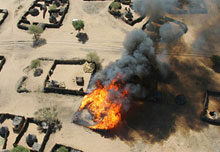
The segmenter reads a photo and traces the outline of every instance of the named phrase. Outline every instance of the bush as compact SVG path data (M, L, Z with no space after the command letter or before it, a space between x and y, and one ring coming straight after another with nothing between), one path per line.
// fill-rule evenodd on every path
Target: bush
M34 114L34 118L36 121L45 122L49 124L52 128L52 129L54 132L58 129L60 130L62 126L59 120L58 119L57 114L58 116L58 113L56 109L56 107L44 107L46 108L42 108L35 112ZM41 130L41 128L38 129Z
M98 69L99 71L102 67L101 63L100 58L97 54L96 52L91 52L86 55L86 60L90 61L91 62L95 62L96 64L97 71Z
M38 59L34 60L32 60L30 67L31 69L35 69L39 67L40 65L40 60Z
M220 56L218 55L214 55L211 57L212 63L213 61L214 66L220 66Z
M16 146L18 147L14 147L11 151L12 152L30 152L30 150L22 146Z
M54 4L49 6L49 10L56 10L57 8L58 7Z
M34 119L38 121L43 121L47 122L51 124L56 120L58 119L57 116L58 114L56 110L56 107L51 107L53 108L49 107L45 107L47 108L42 108L35 112L34 115L35 116Z
M119 2L113 2L111 3L109 8L112 9L117 10L122 8L121 3Z
M76 21L72 21L72 24L75 29L75 30L79 31L83 29L84 29L84 21L80 20L74 20Z
M55 151L57 152L69 152L69 151L66 147L62 146Z

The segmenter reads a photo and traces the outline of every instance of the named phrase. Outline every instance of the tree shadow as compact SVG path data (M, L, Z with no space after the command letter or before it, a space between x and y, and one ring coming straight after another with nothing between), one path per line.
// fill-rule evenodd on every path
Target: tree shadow
M77 34L76 37L77 37L79 42L82 42L82 44L85 44L89 39L88 35L85 33L81 33L81 32Z
M33 46L32 44L33 48L35 48L40 47L46 44L47 44L47 43L46 39L42 38L37 39L39 40L34 40L33 42Z

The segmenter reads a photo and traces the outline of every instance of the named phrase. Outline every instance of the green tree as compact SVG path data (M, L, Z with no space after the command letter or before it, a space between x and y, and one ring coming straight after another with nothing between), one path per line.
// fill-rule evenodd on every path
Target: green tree
M76 20L72 21L72 24L76 31L77 30L79 33L83 28L84 30L84 21L80 20Z
M30 152L30 150L22 146L18 146L14 147L11 151L12 152Z
M29 28L28 32L29 34L33 34L34 36L35 41L39 40L40 34L43 33L43 28L37 25L30 25Z
M109 7L111 9L117 10L122 8L121 3L119 2L112 2Z
M39 67L40 65L40 60L38 59L34 60L32 60L31 63L30 67L31 69L35 69Z
M55 151L57 152L69 152L69 151L66 147L62 146Z

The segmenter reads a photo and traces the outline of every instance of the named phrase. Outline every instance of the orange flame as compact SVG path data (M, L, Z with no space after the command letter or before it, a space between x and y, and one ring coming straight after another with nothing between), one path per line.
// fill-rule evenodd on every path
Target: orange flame
M102 86L98 80L97 85L97 89L93 90L90 94L86 95L83 100L79 109L79 113L82 109L88 109L90 113L92 116L93 121L97 123L97 124L93 126L89 126L89 128L94 129L101 129L106 130L115 128L121 119L121 108L122 104L120 100L124 99L125 97L128 93L128 91L125 91L119 92L120 87L122 83L116 83L119 78L119 73L115 80L110 81L112 82L107 86ZM113 103L109 97L110 95L111 97L110 90L116 91L119 93Z

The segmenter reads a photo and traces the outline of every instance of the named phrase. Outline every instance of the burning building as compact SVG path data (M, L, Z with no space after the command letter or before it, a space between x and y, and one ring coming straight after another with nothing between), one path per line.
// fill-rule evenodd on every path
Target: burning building
M115 128L119 123L122 118L123 113L126 113L132 104L136 101L148 98L152 92L157 89L156 80L156 74L159 68L157 66L163 64L158 64L158 60L157 60L154 52L153 43L146 33L141 30L134 30L128 34L124 42L124 47L125 51L121 58L108 66L103 70L95 75L92 81L93 86L96 88L84 97L78 110L74 115L73 122L87 127L92 129L96 129L107 130Z

